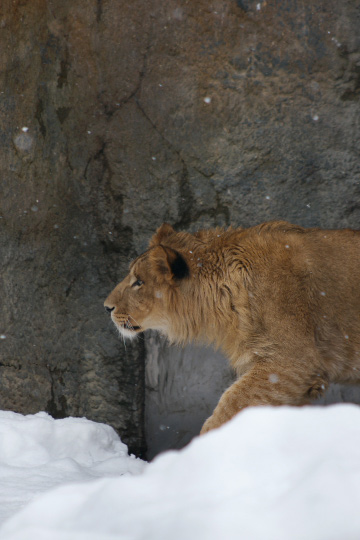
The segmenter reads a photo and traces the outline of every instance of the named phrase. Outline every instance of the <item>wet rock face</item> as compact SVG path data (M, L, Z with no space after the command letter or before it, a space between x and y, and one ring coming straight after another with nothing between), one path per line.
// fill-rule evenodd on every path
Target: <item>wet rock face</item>
M129 260L145 249L150 235L163 220L187 230L216 225L250 225L273 218L287 219L305 226L359 227L360 75L360 7L351 0L267 2L253 0L138 2L94 0L7 1L0 5L0 107L1 171L0 192L1 300L0 339L1 407L30 413L45 409L55 416L81 415L113 425L136 454L144 450L144 341L122 345L102 309L103 300L116 282L125 274ZM171 360L172 353L163 345L163 357Z

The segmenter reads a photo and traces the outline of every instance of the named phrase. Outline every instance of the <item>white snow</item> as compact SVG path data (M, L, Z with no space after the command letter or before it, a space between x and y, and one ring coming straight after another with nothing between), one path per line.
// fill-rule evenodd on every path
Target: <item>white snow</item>
M79 418L69 418L61 420L55 420L45 413L25 416L11 412L0 411L0 522L11 515L38 494L55 486L69 482L81 482L109 476L140 472L144 466L144 462L128 455L126 446L111 427Z
M127 456L125 449L111 428L82 419L53 420L43 413L25 417L11 413L0 413L1 511L8 514L11 499L29 498L55 484L65 484L37 497L5 523L0 531L0 540L291 540L359 540L360 533L360 407L353 405L337 405L332 407L276 408L260 407L245 410L223 427L198 438L181 451L167 452L148 465ZM121 476L121 472L138 473Z

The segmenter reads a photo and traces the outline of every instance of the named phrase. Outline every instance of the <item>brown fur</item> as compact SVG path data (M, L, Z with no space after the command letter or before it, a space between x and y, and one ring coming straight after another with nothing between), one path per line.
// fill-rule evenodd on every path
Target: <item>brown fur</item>
M352 230L338 230L304 229L285 222L271 222L247 229L217 229L201 231L195 234L175 232L169 225L164 224L153 237L148 250L131 264L129 274L112 292L105 303L121 333L131 337L138 332L151 328L159 330L173 342L185 343L194 340L213 343L226 353L239 378L222 396L213 414L203 426L202 433L221 425L245 407L256 405L302 405L323 392L330 382L354 383L360 380L360 233ZM145 283L130 286L139 279Z

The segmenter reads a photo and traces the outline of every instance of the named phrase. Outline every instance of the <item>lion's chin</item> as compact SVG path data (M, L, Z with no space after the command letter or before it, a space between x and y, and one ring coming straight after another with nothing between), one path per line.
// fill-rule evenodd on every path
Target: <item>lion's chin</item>
M132 329L130 329L116 323L115 324L115 325L119 333L122 337L125 337L130 339L134 339L137 335L138 333L142 331L140 327L135 327Z

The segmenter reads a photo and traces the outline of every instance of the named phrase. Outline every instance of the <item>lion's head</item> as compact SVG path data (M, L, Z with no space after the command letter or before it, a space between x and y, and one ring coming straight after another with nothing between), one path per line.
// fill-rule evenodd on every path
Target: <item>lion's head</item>
M169 225L164 224L157 232L152 239L148 250L133 261L130 265L128 274L123 281L118 284L108 297L104 304L117 328L123 336L133 338L138 333L150 329L156 329L168 335L170 322L167 316L169 302L171 305L171 299L179 285L189 276L189 267L183 256L176 250L161 244L165 237L175 233Z

